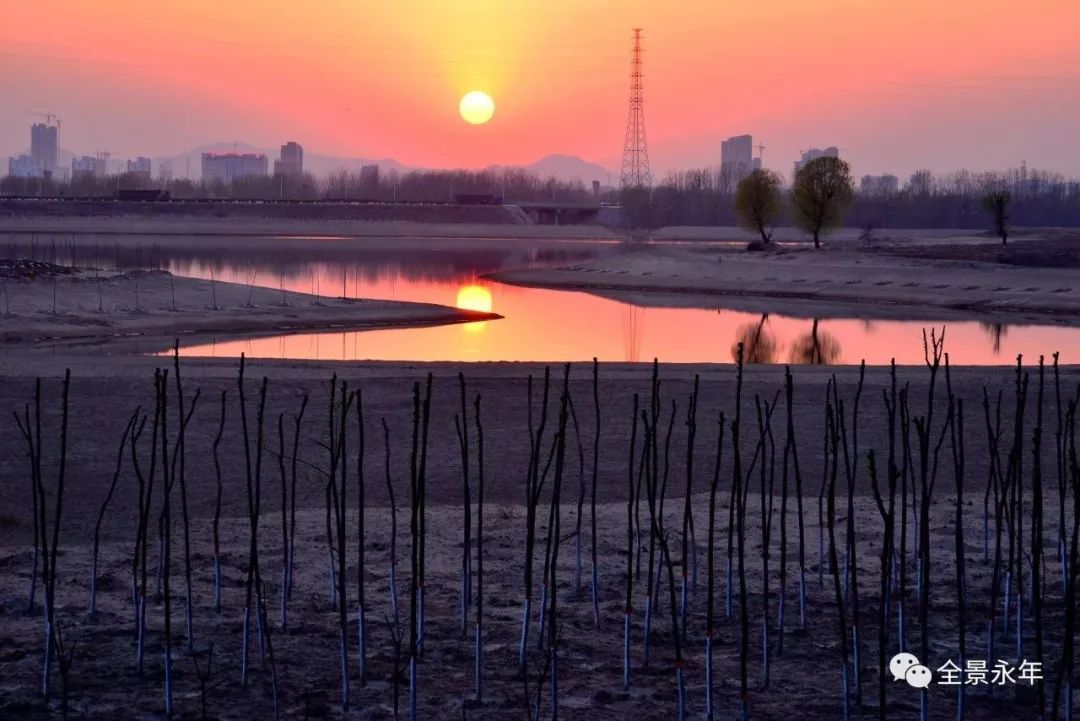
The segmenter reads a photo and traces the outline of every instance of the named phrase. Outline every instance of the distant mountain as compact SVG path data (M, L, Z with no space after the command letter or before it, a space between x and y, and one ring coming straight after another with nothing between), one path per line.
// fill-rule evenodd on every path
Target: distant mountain
M550 154L525 167L542 177L554 177L560 180L567 181L579 180L586 185L590 184L597 179L603 185L608 185L610 171L596 164L584 160L580 157L560 154Z

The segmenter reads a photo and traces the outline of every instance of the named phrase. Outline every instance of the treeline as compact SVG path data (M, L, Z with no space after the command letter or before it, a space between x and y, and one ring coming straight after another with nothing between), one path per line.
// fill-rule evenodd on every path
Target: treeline
M900 228L981 228L988 224L982 200L989 192L1003 190L1011 194L1011 223L1015 226L1041 226L1080 227L1080 179L1024 167L1003 172L980 173L961 171L934 176L928 169L916 172L894 192L856 192L844 222L848 227ZM654 228L669 226L737 226L734 202L735 186L730 176L712 168L669 173L651 192L633 188L621 195L629 227ZM784 214L780 225L791 225L791 218Z
M0 178L0 195L92 197L114 197L120 189L163 188L175 199L204 198L266 200L352 200L394 202L452 202L458 194L482 194L502 197L508 203L543 200L564 202L584 200L592 194L581 181L563 181L553 177L543 178L523 168L494 168L480 171L460 170L420 170L401 173L395 170L369 174L343 169L321 179L307 173L300 176L253 176L235 179L231 182L176 179L165 181L155 179L148 183L144 177L129 173L98 177L81 176L67 181L9 176Z

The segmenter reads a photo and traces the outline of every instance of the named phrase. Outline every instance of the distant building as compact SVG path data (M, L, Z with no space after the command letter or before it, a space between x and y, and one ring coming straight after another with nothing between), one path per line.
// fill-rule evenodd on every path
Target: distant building
M870 196L886 196L896 194L899 190L899 180L897 176L889 174L879 175L880 176L865 175L861 178L860 185L860 193Z
M294 141L290 141L280 147L280 160L274 161L274 175L279 175L297 177L303 175L303 147Z
M738 182L755 169L760 167L760 159L753 158L753 140L751 135L747 134L729 138L721 142L721 171L727 176Z
M366 190L374 190L378 188L380 174L378 165L362 165L361 167L359 180L362 188Z
M158 175L159 181L164 184L170 183L174 178L172 162L168 160L159 161L158 168L159 173Z
M36 159L29 155L21 154L17 156L9 157L8 166L8 176L24 178L39 178L43 177L43 171L41 166Z
M37 123L31 126L31 156L38 164L44 176L50 176L56 171L58 163L58 126L42 123Z
M812 148L801 152L800 160L796 161L794 165L794 173L796 176L801 168L811 161L824 157L828 157L839 158L839 149L833 145L824 149Z
M128 160L126 164L127 174L132 176L141 183L149 184L152 177L151 159L141 156L133 160Z
M246 177L268 175L268 160L264 154L242 153L202 153L202 179L207 182L218 181L230 183L234 180Z
M107 170L107 158L99 156L83 156L72 159L72 171L71 176L73 181L83 178L96 178L105 177Z

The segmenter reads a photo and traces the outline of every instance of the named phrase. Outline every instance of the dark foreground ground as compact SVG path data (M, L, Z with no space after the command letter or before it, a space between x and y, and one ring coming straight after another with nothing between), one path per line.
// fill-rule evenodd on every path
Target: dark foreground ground
M389 582L389 527L381 418L390 428L391 475L398 503L398 587L404 621L408 610L408 489L413 383L434 374L429 457L428 636L419 692L421 718L524 718L526 685L516 666L521 613L528 414L526 377L533 374L536 422L543 366L518 364L474 365L328 364L257 361L247 365L248 418L253 427L259 380L269 377L264 475L263 558L285 718L392 718ZM129 581L136 489L129 462L125 464L102 531L98 617L90 621L86 611L89 550L97 514L113 474L120 434L134 408L151 409L154 360L26 353L0 359L0 491L0 718L37 719L60 713L39 700L42 619L25 613L31 566L30 496L23 441L10 415L32 399L34 376L44 375L46 483L53 483L61 374L72 366L68 468L56 612L67 638L79 641L72 676L72 717L153 719L162 713L162 605L151 606L146 671L135 673ZM622 612L625 602L627 463L633 393L648 394L649 367L606 364L600 368L601 436L597 491L600 627L594 630L588 592L590 534L585 504L582 590L576 586L575 553L579 472L576 447L571 443L558 569L561 712L565 718L675 718L673 645L666 583L652 626L652 658L644 668L642 636L646 570L632 592L632 683L628 692L621 686ZM747 518L748 666L751 718L841 718L837 608L830 575L820 573L818 503L823 476L824 391L834 372L850 419L859 369L796 367L794 417L805 495L806 629L798 629L795 499L788 510L787 634L781 651L778 632L769 632L770 682L764 686L761 636L764 578L769 578L770 629L778 622L780 499L776 490L768 576L762 574L759 479L751 477ZM187 486L192 522L196 657L214 642L214 674L207 694L210 719L272 718L269 678L254 643L250 685L239 685L240 630L248 538L235 363L184 361L184 393L201 392L187 438ZM351 661L352 710L343 715L339 706L336 615L328 601L323 482L314 468L324 465L329 377L335 372L363 391L366 437L369 662L365 686ZM681 510L686 481L686 408L695 373L701 377L692 505L699 570L684 650L691 717L703 715L708 500L719 412L732 418L736 375L731 366L661 366L664 424L674 401L668 511L675 561L681 564ZM453 419L460 411L457 372L465 372L469 395L481 393L485 436L485 696L477 703L472 694L473 640L461 634L458 585L461 562L461 466ZM1003 426L1011 434L1013 368L955 368L952 388L965 402L968 646L972 655L985 656L991 563L984 558L982 508L988 473L982 394L1004 393ZM868 448L884 458L889 440L882 391L889 386L888 368L868 368L859 410L855 516L863 629L859 718L877 717L879 569L882 529L862 461ZM945 440L931 519L930 667L958 658L952 460ZM280 553L277 417L283 413L287 434L305 392L311 399L301 432L297 576L286 633L277 625ZM738 710L740 628L737 584L732 617L725 610L731 448L727 437L717 507L716 666L718 718L732 718ZM1060 565L1056 562L1057 474L1050 440L1044 460L1047 490L1045 611L1047 677L1052 678L1064 631ZM172 555L177 716L199 719L200 693L185 635L182 554L177 541ZM214 506L213 440L217 432L222 391L226 391L226 429L219 451L223 481L223 612L216 615L211 607L209 525ZM744 471L759 436L756 402L771 403L783 386L783 367L749 368L745 378L742 432ZM970 694L969 719L1035 718L1033 688L1018 685ZM580 363L572 371L571 391L585 451L586 478L592 464L592 369ZM888 718L917 718L919 692L888 679ZM926 368L901 368L898 382L909 387L913 415L925 413L928 391ZM1020 656L1011 631L997 634L998 656L1015 663L1035 655L1032 623L1026 619ZM955 688L931 686L929 719L954 718ZM350 619L356 616L355 518L349 520ZM536 569L530 667L542 665L543 652L535 648L542 557ZM783 449L786 407L781 393L773 423L779 452ZM1053 385L1048 385L1044 409L1050 439L1058 412ZM909 644L918 639L911 574L907 604ZM1062 395L1075 393L1080 368L1061 369ZM937 387L937 429L944 417L944 374ZM841 497L837 520L841 555L847 512ZM552 415L561 368L552 368ZM547 511L541 511L541 540L547 537ZM350 429L350 456L359 447ZM355 655L355 621L349 638Z

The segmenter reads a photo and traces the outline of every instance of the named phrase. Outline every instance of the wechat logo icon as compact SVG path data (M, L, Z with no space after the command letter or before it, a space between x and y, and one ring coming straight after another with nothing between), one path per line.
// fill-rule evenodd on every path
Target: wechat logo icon
M932 673L928 667L921 664L918 658L910 653L902 652L895 655L890 661L889 669L893 676L894 681L905 681L914 688L926 689L932 682Z

